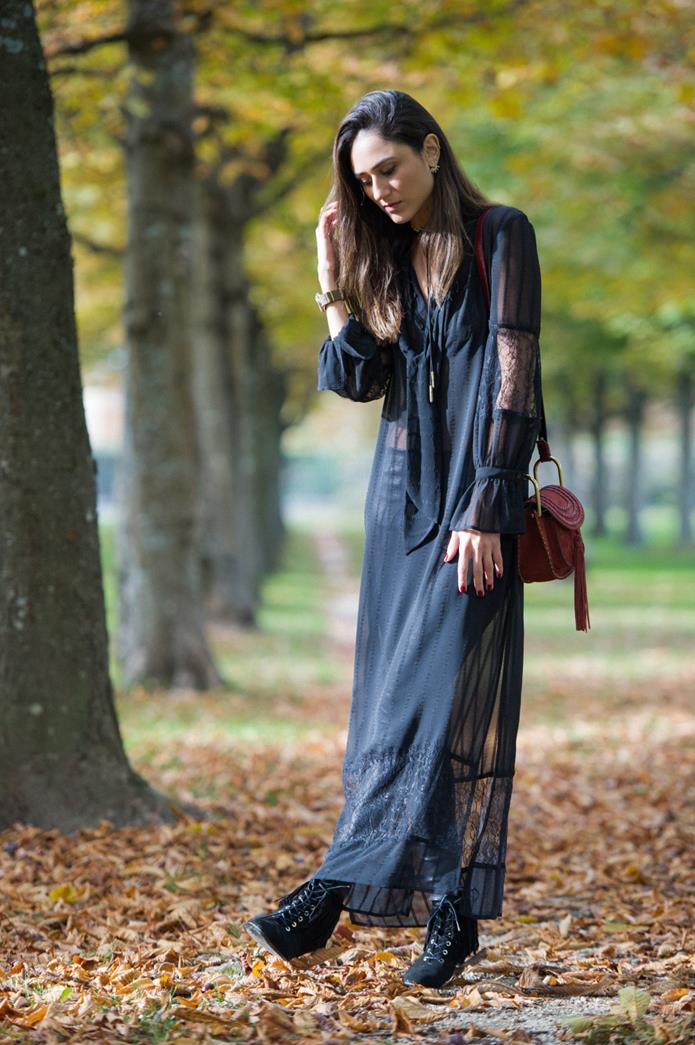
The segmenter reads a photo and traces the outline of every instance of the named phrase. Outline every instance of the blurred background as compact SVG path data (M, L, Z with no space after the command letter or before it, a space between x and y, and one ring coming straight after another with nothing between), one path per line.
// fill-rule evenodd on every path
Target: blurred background
M126 12L121 3L43 3L38 8L54 94L64 197L74 244L77 304L87 423L98 468L100 522L106 536L118 521L117 474L123 456L128 330L124 266L141 245L128 232L128 207L162 207L166 184L147 184L153 199L136 201L137 120L146 120L147 91L155 91L163 136L184 132L191 146L189 211L180 214L182 248L192 269L189 331L191 384L197 396L200 482L214 489L203 506L200 545L208 611L218 619L251 623L263 612L262 582L277 565L288 527L297 532L341 529L358 542L363 501L381 404L354 404L315 390L317 353L328 327L312 300L317 282L314 225L331 181L331 146L338 122L364 91L393 85L412 94L433 112L450 137L463 167L490 197L525 209L536 230L543 276L542 364L551 448L588 511L584 531L596 631L579 647L593 650L610 624L599 603L606 567L683 569L685 578L693 560L693 363L695 359L693 77L692 26L685 6L674 3L568 5L559 16L542 5L475 6L463 13L456 4L328 5L187 3L173 6L177 57L156 85L156 63L143 47L108 35ZM546 588L528 593L533 610L561 598ZM668 611L650 604L650 628ZM541 481L557 481L551 464Z
M166 184L145 183L152 200L138 200L138 121L146 121L150 90L161 114L159 149L176 151L171 125L190 142L188 210L179 214L180 244L191 270L188 340L198 448L199 547L207 620L257 625L268 608L266 582L274 575L290 534L342 536L359 553L363 501L381 403L354 404L315 390L317 353L328 327L313 301L317 280L314 225L331 181L331 144L339 121L362 92L389 85L410 92L432 111L448 133L463 167L490 197L523 208L535 226L543 276L542 364L551 448L588 511L584 531L594 629L589 637L573 635L560 606L569 606L569 583L528 588L530 633L556 627L563 643L593 662L608 643L615 669L643 662L662 641L678 660L678 636L693 627L693 364L695 360L694 94L692 25L685 6L674 3L569 4L560 15L540 4L460 9L455 4L327 5L190 3L172 6L177 57L158 76L151 52L108 35L125 13L122 4L40 3L39 13L54 93L63 190L74 246L78 317L87 420L98 471L99 515L106 549L129 501L119 501L117 479L123 460L128 343L127 254L144 248L128 227L128 209L166 207ZM137 399L137 410L153 411L160 384L156 373ZM135 683L126 642L112 666L116 677ZM553 464L540 470L542 482L558 481ZM118 585L109 583L113 628ZM138 431L147 423L135 413L131 423Z

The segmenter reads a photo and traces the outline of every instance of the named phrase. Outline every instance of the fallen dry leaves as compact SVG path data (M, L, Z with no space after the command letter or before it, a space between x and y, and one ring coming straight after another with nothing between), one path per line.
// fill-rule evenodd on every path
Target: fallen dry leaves
M588 999L611 1001L629 985L649 994L650 1041L695 1041L692 947L693 719L680 701L654 691L626 715L597 688L576 693L585 728L579 737L568 727L544 725L543 716L522 722L509 833L508 874L503 918L481 922L481 951L442 992L405 986L400 975L419 952L424 929L384 930L355 926L345 913L322 964L309 957L288 965L263 951L240 928L247 916L273 908L275 899L312 873L328 844L340 805L340 773L350 690L327 687L309 691L299 712L313 725L299 742L270 745L235 744L234 737L164 749L143 771L159 788L198 803L211 819L184 817L168 826L112 830L107 822L69 837L20 825L0 835L0 1031L6 1040L45 1042L351 1042L355 1041L530 1042L543 1040L521 1026L520 1016L563 997L583 1006ZM202 716L210 697L185 696ZM577 1040L557 1026L554 1040ZM203 781L208 797L197 798Z

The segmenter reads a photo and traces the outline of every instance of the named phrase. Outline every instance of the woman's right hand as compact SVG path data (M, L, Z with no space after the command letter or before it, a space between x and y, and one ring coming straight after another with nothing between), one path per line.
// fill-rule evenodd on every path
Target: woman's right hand
M316 229L317 251L317 265L318 277L323 290L334 289L332 285L324 285L324 283L330 284L335 278L336 262L335 249L331 237L337 216L337 200L321 209Z

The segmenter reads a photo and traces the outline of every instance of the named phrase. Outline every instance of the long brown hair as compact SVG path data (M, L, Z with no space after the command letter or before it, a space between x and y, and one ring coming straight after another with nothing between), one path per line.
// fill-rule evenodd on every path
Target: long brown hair
M369 92L360 98L343 119L337 132L333 148L334 181L325 203L338 202L334 236L338 283L347 296L359 304L361 321L379 341L393 342L397 339L402 319L402 304L398 290L397 269L409 252L416 233L409 222L399 226L369 200L352 169L351 151L354 140L360 130L375 130L385 139L404 143L421 154L425 136L433 131L440 142L439 169L434 177L431 217L426 230L421 233L423 248L427 253L432 274L431 293L438 305L442 302L462 262L466 248L474 249L464 224L492 204L462 170L444 132L429 111L406 92L390 89Z

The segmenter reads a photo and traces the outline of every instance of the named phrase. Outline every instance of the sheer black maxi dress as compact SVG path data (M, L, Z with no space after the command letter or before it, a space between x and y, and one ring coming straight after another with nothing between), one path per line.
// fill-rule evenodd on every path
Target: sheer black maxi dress
M534 227L519 208L499 204L488 211L482 227L491 301L489 316L477 266L469 247L443 304L425 301L409 257L399 264L404 317L397 343L380 347L355 315L350 315L336 337L325 338L319 353L318 390L331 390L358 403L384 398L364 510L365 539L357 619L352 699L343 772L344 801L331 845L314 877L350 883L343 905L356 925L424 926L431 914L433 897L457 890L464 914L491 919L502 913L508 817L514 772L523 665L523 584L517 572L515 535L524 531L523 503L530 489L526 476L540 425L541 380L539 351L541 282ZM442 562L452 530L500 532L504 573L482 597L475 594L470 564L466 593L457 590L457 560ZM429 394L430 368L434 373L433 402ZM475 220L467 228L474 243Z

